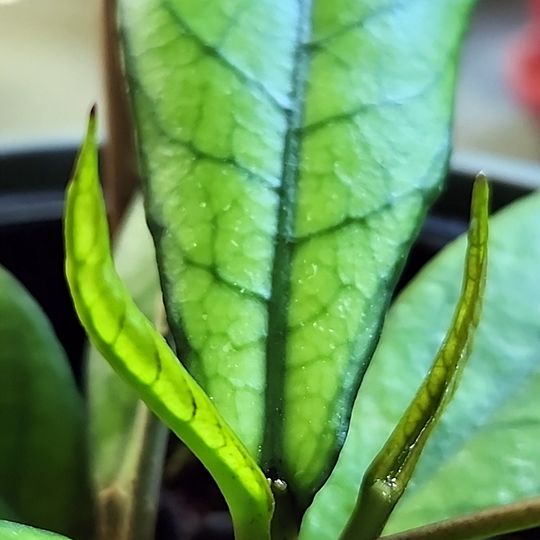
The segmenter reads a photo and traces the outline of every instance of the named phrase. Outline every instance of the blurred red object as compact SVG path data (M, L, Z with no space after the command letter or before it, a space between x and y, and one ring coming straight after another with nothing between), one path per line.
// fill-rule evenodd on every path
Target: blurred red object
M519 102L536 117L540 123L540 0L528 0L529 19L526 25L515 37L509 48L507 60L507 69L508 79L512 90Z

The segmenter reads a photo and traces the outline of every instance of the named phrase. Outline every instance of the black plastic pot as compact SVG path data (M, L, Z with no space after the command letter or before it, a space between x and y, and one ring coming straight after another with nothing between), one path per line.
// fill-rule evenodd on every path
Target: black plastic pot
M81 353L84 340L84 333L75 316L64 278L63 261L62 221L64 190L70 176L76 153L75 147L62 149L23 151L0 155L0 263L12 272L26 287L41 305L49 317L71 361L78 381L81 375Z

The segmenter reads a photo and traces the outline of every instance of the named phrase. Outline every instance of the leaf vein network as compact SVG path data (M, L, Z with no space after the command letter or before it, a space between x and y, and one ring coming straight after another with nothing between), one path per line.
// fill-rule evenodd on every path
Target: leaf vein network
M202 51L206 55L213 58L224 67L233 73L244 84L264 95L269 102L277 109L283 112L288 109L288 104L284 102L265 85L238 66L224 55L217 47L205 42L190 26L187 22L171 5L169 0L160 0L163 7L178 26L182 32L192 38Z

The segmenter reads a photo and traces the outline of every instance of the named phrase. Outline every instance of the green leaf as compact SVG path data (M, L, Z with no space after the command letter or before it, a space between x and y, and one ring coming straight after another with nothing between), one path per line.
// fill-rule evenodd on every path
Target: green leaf
M209 398L185 370L160 334L136 306L115 270L111 255L106 213L98 179L97 146L95 138L95 116L91 115L87 135L76 166L74 176L68 188L65 219L66 273L77 312L93 343L115 369L137 392L153 412L165 422L185 443L210 471L228 503L231 512L237 540L268 539L273 500L266 479L235 435L221 418Z
M90 414L90 422L94 480L99 491L114 482L125 458L123 454L131 436L131 429L139 400L135 390L118 376L95 347L90 346L88 356L88 387ZM119 232L114 251L115 267L138 307L150 320L154 320L160 299L160 291L156 265L151 262L156 260L152 242L144 221L144 211L139 197L130 208Z
M83 402L76 388L66 355L55 335L52 326L39 306L23 287L7 270L0 268L0 493L1 507L8 512L0 514L0 518L15 518L26 523L67 534L88 537L89 519L91 512L87 471L85 422Z
M65 537L45 530L43 530L13 522L0 520L0 539L3 540L69 540Z
M16 514L10 507L7 503L3 496L0 496L0 514L1 518L0 519L3 519L13 521L19 521L19 517Z
M300 510L307 506L333 466L346 433L353 400L374 348L393 284L446 165L457 51L472 0L420 0L398 3L385 0L298 1L280 0L194 2L190 0L124 0L119 3L126 66L146 186L148 219L156 242L170 324L181 356L226 419L269 474L285 480Z
M111 367L95 347L89 347L87 380L89 408L90 442L92 464L91 469L97 506L98 526L104 538L128 538L132 540L144 540L153 538L168 430L142 403L135 392ZM151 236L146 226L141 196L137 196L129 208L116 239L114 251L115 266L119 275L131 294L137 306L151 320L155 320L162 302L154 250Z
M392 511L404 493L426 444L448 403L454 394L471 351L473 338L480 319L486 277L488 232L489 190L485 176L479 175L475 182L472 195L471 213L462 289L448 332L422 384L386 442L365 473L356 507L343 535L342 539L369 540L379 537Z
M482 317L475 340L475 346L459 388L427 444L406 492L393 513L384 532L392 533L540 494L540 456L537 451L540 434L540 418L536 401L540 391L540 283L537 278L540 258L540 244L537 231L540 227L540 196L536 194L514 204L491 220L490 231L488 275ZM350 434L335 472L314 503L306 519L302 539L334 540L350 514L363 473L393 429L425 374L449 323L459 290L458 276L465 248L465 239L461 238L430 263L401 295L389 314L379 347L368 372L354 410Z

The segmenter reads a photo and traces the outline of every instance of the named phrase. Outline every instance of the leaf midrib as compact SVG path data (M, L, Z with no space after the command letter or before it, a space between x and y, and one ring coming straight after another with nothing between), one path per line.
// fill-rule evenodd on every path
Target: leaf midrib
M268 476L287 477L283 461L284 401L287 350L288 312L291 289L291 278L294 243L295 214L297 199L301 140L302 136L301 132L308 75L309 52L306 47L311 30L310 24L312 0L299 0L298 19L291 82L291 108L286 111L287 129L285 134L280 188L278 192L279 202L271 283L271 295L268 302L268 324L265 355L266 365L266 379L264 413L264 426L260 460L264 471Z

